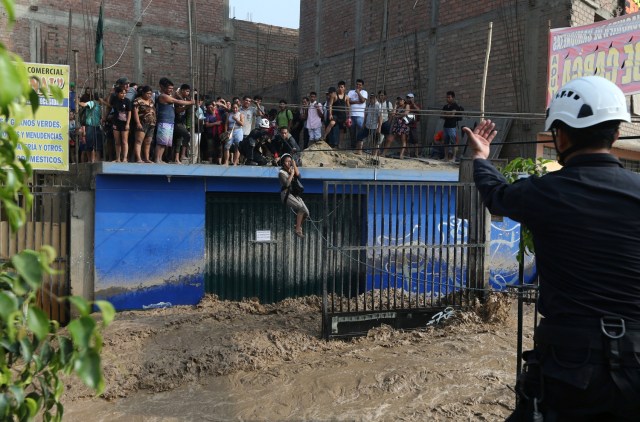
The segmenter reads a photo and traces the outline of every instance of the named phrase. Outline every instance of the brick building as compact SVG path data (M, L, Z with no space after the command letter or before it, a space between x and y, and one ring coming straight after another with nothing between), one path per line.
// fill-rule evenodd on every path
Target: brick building
M343 78L351 88L356 78L363 78L370 93L384 88L389 96L403 96L412 91L423 108L440 109L444 103L446 90L454 90L458 101L467 111L480 110L482 81L490 21L492 24L492 41L486 88L485 110L490 118L493 113L544 113L546 103L548 29L552 28L582 25L613 17L624 12L624 2L616 0L574 0L570 1L538 0L488 0L477 2L458 0L318 0L301 2L299 87L301 92L324 90ZM508 140L533 140L544 124L539 116L532 119L512 119ZM531 155L535 145L515 145L502 151L506 156ZM422 125L422 142L432 137L439 119L431 116Z
M104 71L98 71L94 61L95 34L100 4L100 0L16 0L17 22L12 32L7 31L5 9L0 17L0 40L27 61L71 65L73 74L73 50L78 50L78 78L80 89L84 86L94 87L109 86L122 74L134 81L156 87L159 79L165 75L176 83L191 83L190 64L190 42L188 1L167 0L104 0L104 42L105 48ZM286 98L293 99L296 88L298 41L298 30L229 19L229 0L192 0L190 4L192 18L194 85L203 92L222 96L263 94L273 99Z

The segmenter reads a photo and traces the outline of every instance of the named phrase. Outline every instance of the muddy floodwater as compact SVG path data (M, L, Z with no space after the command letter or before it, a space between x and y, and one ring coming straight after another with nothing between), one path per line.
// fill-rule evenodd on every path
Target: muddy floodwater
M119 313L114 323L106 330L103 363L107 386L103 397L96 398L77 381L69 379L65 401L65 420L74 421L501 421L513 411L517 334L515 299L495 294L486 304L471 311L457 314L439 326L404 333L384 326L370 331L368 336L351 340L324 341L320 339L321 317L320 299L316 297L289 300L273 305L262 305L256 302L226 302L208 295L199 306ZM533 307L525 305L525 347L532 343Z

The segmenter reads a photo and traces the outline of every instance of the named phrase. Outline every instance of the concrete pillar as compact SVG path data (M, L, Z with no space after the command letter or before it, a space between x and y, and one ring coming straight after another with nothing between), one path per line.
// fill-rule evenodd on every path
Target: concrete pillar
M88 300L94 300L94 226L95 204L95 191L71 191L70 196L71 207L70 216L70 231L69 276L72 295L80 296Z

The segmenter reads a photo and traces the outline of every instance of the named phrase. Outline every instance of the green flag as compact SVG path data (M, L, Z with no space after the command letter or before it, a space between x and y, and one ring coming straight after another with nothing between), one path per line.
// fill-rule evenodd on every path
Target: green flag
M104 48L103 39L103 4L101 3L99 12L99 16L97 26L96 36L95 55L95 62L99 65L103 65Z

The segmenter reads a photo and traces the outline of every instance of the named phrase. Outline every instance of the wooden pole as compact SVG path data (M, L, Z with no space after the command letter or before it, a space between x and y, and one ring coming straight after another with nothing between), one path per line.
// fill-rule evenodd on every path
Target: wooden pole
M188 15L189 29L189 44L190 70L191 92L191 97L195 99L194 92L195 88L194 81L193 50L193 40L192 21L191 0L187 0ZM193 161L194 153L195 124L196 117L195 114L195 104L191 104L191 123L190 134L191 138L190 147L190 161Z
M80 129L79 116L77 104L78 104L78 93L76 90L76 94L74 100L74 107L75 111L74 115L75 123L75 130L74 134L75 142L75 153L76 175L78 174L79 168L79 163L80 155L79 151L80 135L79 137ZM79 50L75 49L73 50L74 70L74 75L73 80L75 84L77 91L78 85L78 54Z
M492 40L492 30L493 22L490 22L489 25L487 45L485 59L483 75L481 91L481 102L480 104L481 120L484 120L485 102L486 80L487 80L488 68L490 55Z
M72 24L72 11L73 10L69 9L68 20L68 28L67 49L67 66L70 62L71 44L71 40L72 30L71 32ZM75 78L74 81L75 83Z

